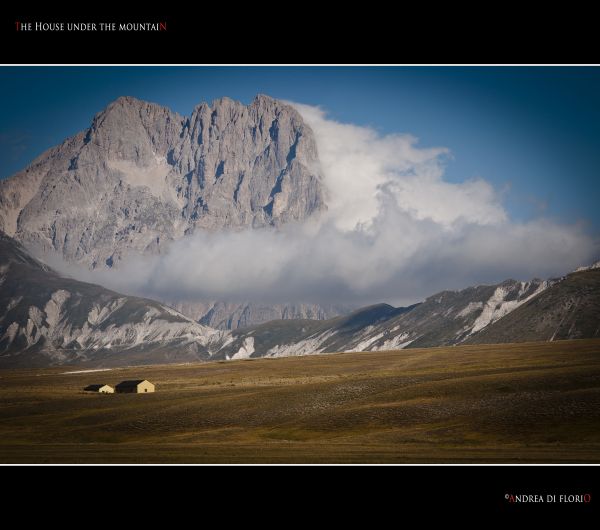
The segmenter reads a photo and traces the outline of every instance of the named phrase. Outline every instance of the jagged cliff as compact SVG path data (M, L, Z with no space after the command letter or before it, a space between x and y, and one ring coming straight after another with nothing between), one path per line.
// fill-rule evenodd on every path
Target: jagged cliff
M226 228L276 226L288 221L303 220L324 208L324 194L320 180L317 150L312 132L294 108L267 96L257 96L249 107L226 98L197 106L190 117L183 117L164 107L129 97L119 98L96 116L88 129L45 152L20 173L0 182L0 230L38 252L58 252L64 259L94 267L113 267L131 251L157 253L164 244L199 230L221 230Z

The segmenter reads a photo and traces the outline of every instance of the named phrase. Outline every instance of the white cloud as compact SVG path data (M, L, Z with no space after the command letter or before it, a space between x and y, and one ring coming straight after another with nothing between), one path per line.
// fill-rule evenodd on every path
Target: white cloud
M481 224L492 224L505 221L507 216L492 186L480 179L457 184L448 183L443 180L444 165L449 154L446 148L417 148L417 139L409 135L393 135L381 136L372 128L340 123L326 118L325 112L316 107L294 104L315 133L325 182L330 192L328 207L336 226L342 230L353 230L358 225L370 225L380 212L382 200L387 196L395 199L399 206L417 219L431 219L445 228L459 220Z
M117 271L85 272L67 268L75 276L107 285L118 290L163 298L314 302L374 302L411 303L445 288L459 288L478 283L496 283L509 277L524 279L557 275L589 262L597 255L599 245L579 226L560 225L545 218L519 224L510 220L494 188L482 178L455 184L443 180L443 170L449 154L445 148L419 148L415 137L396 135L380 136L374 129L330 121L321 109L301 105L295 105L315 132L325 184L329 191L328 212L317 224L289 225L280 230L248 230L239 232L199 233L174 243L163 255L152 257L131 257Z

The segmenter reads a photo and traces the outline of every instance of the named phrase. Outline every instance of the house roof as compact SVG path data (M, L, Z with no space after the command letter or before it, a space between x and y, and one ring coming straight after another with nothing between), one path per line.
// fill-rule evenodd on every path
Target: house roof
M125 387L136 386L141 383L147 380L126 380L128 381L123 381L117 385L115 386L120 387Z
M105 386L109 386L105 384L91 384L84 388L84 390L89 391L96 391Z

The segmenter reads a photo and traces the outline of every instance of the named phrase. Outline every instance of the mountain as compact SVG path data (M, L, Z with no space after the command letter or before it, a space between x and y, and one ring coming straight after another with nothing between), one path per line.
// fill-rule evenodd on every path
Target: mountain
M319 170L319 161L313 132L293 107L264 95L258 95L248 107L227 97L198 105L189 117L184 117L162 106L123 96L95 116L89 128L44 153L22 171L0 183L0 229L40 256L55 252L68 262L82 264L91 268L118 268L119 262L132 252L152 254L160 253L168 243L200 230L215 231L248 227L279 226L286 222L303 220L325 209L324 191ZM341 313L316 305L299 310L291 304L265 311L250 302L230 303L229 313L217 300L201 314L192 310L197 319L220 327L253 324L277 317L328 317ZM196 307L207 307L208 301L201 301Z
M48 150L22 171L0 183L0 229L32 249L59 252L64 259L93 267L114 265L130 251L158 253L164 244L200 229L219 230L226 228L276 226L291 220L302 220L325 208L316 145L312 131L293 107L261 94L248 106L226 98L198 105L190 117L183 117L164 107L129 97L121 97L95 116L90 128L66 140L59 146Z
M266 96L257 96L249 106L224 98L197 106L190 117L185 118L164 107L123 96L94 117L91 127L44 153L23 171L0 183L0 229L32 249L59 252L66 261L83 263L92 267L113 266L130 251L158 253L164 244L200 229L217 230L249 226L258 227L305 219L324 207L316 146L312 131L293 107Z
M253 357L277 357L295 355L305 355L329 352L349 351L353 344L359 341L363 333L367 333L377 325L382 325L394 317L410 310L412 308L394 308L386 304L379 304L355 311L349 315L322 322L311 320L274 321L257 326L233 331L229 339L216 354L214 358L235 359Z
M254 303L249 301L243 302L223 302L219 301L197 302L176 301L164 301L169 306L204 325L221 330L231 330L256 325L275 320L301 319L320 320L325 320L352 312L356 307L346 305L293 303L285 304L268 304Z
M597 264L573 275L561 280L520 282L509 280L500 284L439 293L410 308L394 308L384 304L356 310L341 306L291 303L267 305L250 300L165 300L158 302L119 294L97 286L62 277L27 254L25 247L39 257L55 253L68 262L118 272L120 262L132 253L153 254L164 252L165 246L195 232L274 227L316 216L326 208L326 193L322 182L316 142L312 131L293 106L260 94L247 106L226 98L198 105L187 118L164 107L122 96L94 117L90 127L42 154L22 171L0 183L0 229L7 233L1 235L0 262L0 361L3 365L86 361L107 363L156 362L177 359L197 359L425 347L483 341L510 341L595 336L596 296L592 279L598 270Z
M209 358L212 343L222 341L221 334L191 320L172 309L151 300L122 295L99 286L62 277L29 255L22 246L0 232L0 367L27 367L88 362L105 366L200 360Z
M541 340L548 341L600 337L600 269L596 263L595 266L580 269L567 277L500 320L469 339L467 343L499 343Z
M406 308L395 308L384 303L361 309L349 315L322 322L307 321L273 322L234 331L228 344L216 353L216 357L230 358L298 355L346 351L368 351L443 346L470 343L518 342L600 337L600 270L596 268L571 274L564 278L547 281L535 280L528 282L509 280L497 285L472 287L459 291L445 291L429 297L422 303Z
M152 300L122 295L99 286L63 277L32 257L20 244L0 232L0 367L28 367L82 363L94 366L106 366L299 355L346 351L368 351L451 345L463 343L489 343L600 337L600 268L586 268L558 280L522 282L508 280L498 285L473 287L460 291L444 291L410 307L396 308L386 304L379 304L360 309L350 314L323 321L307 319L277 320L232 331L220 331L203 326L171 308Z

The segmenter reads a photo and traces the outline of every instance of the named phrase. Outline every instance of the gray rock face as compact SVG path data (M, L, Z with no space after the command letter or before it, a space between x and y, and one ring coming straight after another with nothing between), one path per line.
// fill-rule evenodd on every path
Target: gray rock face
M224 98L197 106L190 117L183 117L163 107L128 97L119 98L96 116L90 128L44 153L23 171L0 183L0 229L37 252L56 251L67 261L81 263L93 268L118 266L118 261L132 251L156 254L167 243L199 229L216 230L227 228L277 226L288 221L302 220L325 208L316 146L312 131L292 107L266 96L257 96L249 106Z

